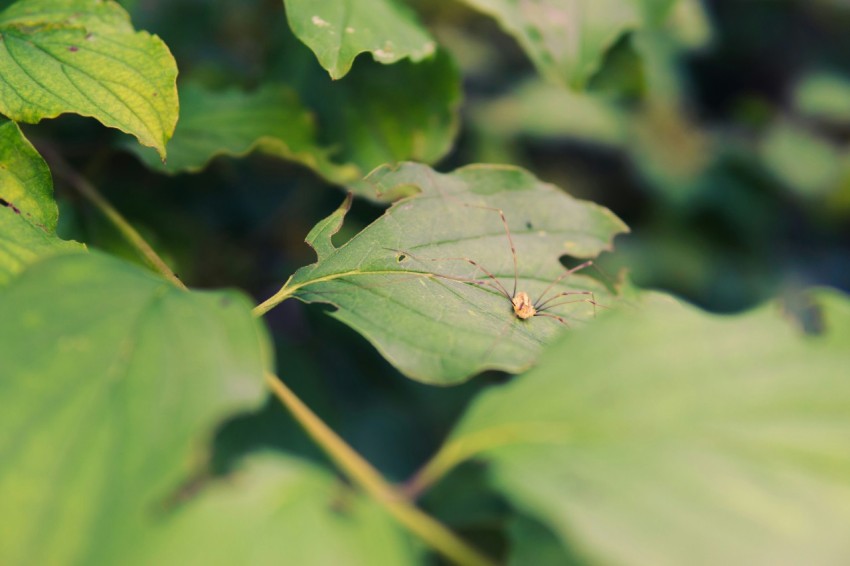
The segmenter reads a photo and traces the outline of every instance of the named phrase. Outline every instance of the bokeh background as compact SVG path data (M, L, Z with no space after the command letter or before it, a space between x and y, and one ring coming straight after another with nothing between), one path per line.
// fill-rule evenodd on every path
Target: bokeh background
M830 285L850 292L850 2L839 0L707 0L682 16L673 28L621 37L584 93L575 93L543 80L518 45L490 19L458 2L420 0L411 4L458 65L463 89L458 136L451 151L435 166L443 172L475 161L519 164L574 195L606 205L630 225L632 233L617 239L615 252L602 259L601 270L612 275L625 268L637 286L667 290L712 312L738 312L777 296L805 315L805 289ZM117 135L84 118L66 117L26 129L29 137L60 140L62 152L90 179L194 288L239 287L260 301L273 294L294 270L315 260L303 239L313 224L337 207L345 194L303 167L263 155L216 159L202 173L168 176L151 172L122 147ZM297 393L358 450L392 479L406 479L434 451L471 398L484 386L510 377L492 373L450 390L428 387L403 378L357 334L323 314L323 307L288 301L265 317L275 339L280 372ZM310 62L313 55L290 35L280 0L140 0L120 2L131 11L135 26L161 35L177 58L181 81L192 79L214 88L233 86L250 89L271 78L292 83L321 120L323 99L309 95L322 70ZM495 554L503 545L506 504L475 480L482 470L468 463L429 494L424 505L461 533ZM260 414L230 422L217 434L216 465L224 471L242 454L261 446L278 446L318 459L323 458L274 401ZM100 215L59 182L60 236L81 240L136 261L136 256ZM382 212L380 205L357 201L340 238L350 237ZM354 67L375 65L361 56ZM816 330L817 317L804 319ZM403 83L380 87L406 89Z

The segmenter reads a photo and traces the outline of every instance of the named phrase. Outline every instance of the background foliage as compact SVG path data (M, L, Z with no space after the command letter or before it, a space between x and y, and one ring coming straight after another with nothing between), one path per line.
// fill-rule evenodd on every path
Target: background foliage
M510 1L290 0L202 1L0 0L0 223L0 551L1 563L204 563L403 564L492 561L512 564L841 563L850 553L843 526L850 522L850 389L847 381L850 263L850 7L835 1L638 0ZM502 209L516 246L520 287L538 295L561 272L601 253L596 265L559 281L558 292L592 291L597 303L561 306L568 329L543 316L520 322L501 293L471 258L510 288L515 276L504 226L495 207ZM272 371L394 487L358 474L354 461L301 431L306 417L263 387ZM180 277L170 282L155 259L138 253L144 239ZM124 232L94 191L125 217L138 234ZM414 514L413 501L438 524Z

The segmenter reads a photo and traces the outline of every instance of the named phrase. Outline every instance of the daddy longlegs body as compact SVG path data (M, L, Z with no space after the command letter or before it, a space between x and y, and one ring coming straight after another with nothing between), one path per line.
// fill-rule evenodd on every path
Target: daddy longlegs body
M532 301L530 295L525 290L518 290L519 273L516 247L504 211L498 208L464 203L458 205L492 211L498 214L503 225L511 253L513 268L513 285L511 293L494 274L474 259L465 257L420 258L405 250L386 248L397 253L397 260L402 261L407 257L420 261L463 261L473 266L488 278L484 279L475 279L436 273L431 274L436 277L469 284L488 286L505 297L511 306L514 316L523 321L540 316L554 319L565 326L569 326L564 317L547 311L566 304L583 302L593 305L595 315L595 307L602 307L596 302L593 291L564 291L556 293L547 298L547 296L555 286L569 276L592 265L592 260L588 260L565 271L551 282L540 294L536 300ZM586 298L558 300L582 294Z

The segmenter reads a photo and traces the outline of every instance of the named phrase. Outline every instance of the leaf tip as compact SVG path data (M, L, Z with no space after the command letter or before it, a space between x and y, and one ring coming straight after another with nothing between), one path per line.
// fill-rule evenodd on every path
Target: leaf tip
M316 252L319 260L321 260L335 251L335 248L332 242L332 238L342 227L345 215L347 214L351 207L353 199L353 192L348 192L344 201L333 213L323 220L318 223L308 234L305 240Z
M353 200L354 195L352 191L348 191L346 196L343 202L340 206L338 210L342 212L343 214L347 214L351 207Z

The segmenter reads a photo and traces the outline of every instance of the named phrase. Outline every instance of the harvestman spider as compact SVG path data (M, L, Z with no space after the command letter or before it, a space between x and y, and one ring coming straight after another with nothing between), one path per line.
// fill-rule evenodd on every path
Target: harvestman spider
M596 301L592 291L561 291L546 299L548 293L565 278L592 265L591 259L567 270L551 282L533 303L527 292L518 289L519 270L516 249L504 212L499 208L463 203L459 205L493 211L499 213L511 251L514 276L513 289L510 293L500 280L477 261L467 257L420 258L404 250L385 248L397 253L397 261L403 261L407 256L419 261L464 261L482 272L489 279L474 279L435 273L435 277L472 284L488 286L504 296L511 305L515 316L521 320L527 320L537 316L552 318L566 326L570 326L562 316L545 311L562 305L581 302L590 303L594 308L594 316L596 307L602 307ZM573 299L556 302L559 298L583 294L590 298Z

